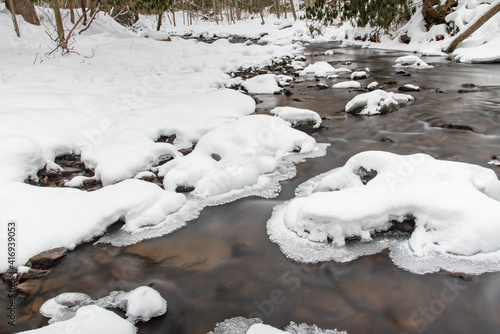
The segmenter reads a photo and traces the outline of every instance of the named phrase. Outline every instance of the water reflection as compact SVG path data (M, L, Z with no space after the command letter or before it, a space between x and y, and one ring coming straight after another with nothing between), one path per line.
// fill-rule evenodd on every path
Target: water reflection
M313 109L324 117L324 130L312 134L317 141L331 143L327 157L310 160L297 166L297 177L282 183L283 190L277 199L246 198L223 206L204 209L200 217L183 228L169 235L122 248L105 245L82 244L47 276L37 281L39 292L18 300L16 332L47 324L46 319L38 314L39 307L46 300L64 292L75 291L86 293L96 300L114 290L129 290L141 285L154 286L168 301L168 313L139 326L139 333L205 333L213 329L216 323L234 316L262 316L266 323L282 328L291 320L317 325L323 328L336 328L353 333L494 333L500 331L500 321L496 314L500 306L500 274L495 273L472 277L443 273L424 275L415 275L394 267L386 252L345 263L300 264L287 259L267 237L265 225L275 205L293 197L296 186L313 176L344 164L354 154L367 150L383 150L401 154L424 152L437 158L474 163L486 167L491 155L500 153L499 125L500 97L498 88L490 88L481 92L461 94L456 92L462 84L471 82L481 86L500 86L500 66L456 64L442 58L423 58L436 67L432 70L410 71L411 76L394 75L394 59L404 53L377 50L341 48L330 45L317 45L308 48L309 60L314 61L351 62L350 68L371 68L370 77L360 81L363 87L373 81L383 82L397 81L389 87L396 88L407 83L418 85L423 90L411 94L417 98L414 102L392 114L370 117L347 116L343 111L346 103L359 92L346 90L316 90L306 87L317 82L305 81L294 85L292 96L267 96L258 107L258 112L265 112L277 105ZM440 128L444 124L459 124L471 126L472 131ZM6 301L6 285L0 285L2 306ZM0 332L11 332L3 320L0 324ZM334 47L335 54L326 57L323 52ZM337 81L320 79L330 86Z

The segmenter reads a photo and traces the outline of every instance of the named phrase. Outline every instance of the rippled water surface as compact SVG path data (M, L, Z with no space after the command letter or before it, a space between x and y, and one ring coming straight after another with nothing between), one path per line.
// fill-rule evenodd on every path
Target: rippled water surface
M205 333L213 329L216 323L235 316L262 317L265 323L282 328L291 321L315 324L323 328L335 328L353 333L500 333L500 274L494 273L472 276L444 273L415 275L395 267L385 252L343 264L331 262L305 265L288 260L268 238L265 226L274 206L292 198L297 185L318 174L342 165L353 155L364 150L383 150L401 154L424 152L437 158L473 163L500 171L487 164L492 155L500 154L500 64L471 65L454 63L442 58L422 58L436 67L428 70L408 70L411 76L396 75L393 67L394 59L403 53L367 49L339 48L332 44L310 46L307 50L308 61L332 61L336 68L343 62L351 62L350 68L371 68L369 79L360 80L363 87L374 80L380 83L394 81L387 86L394 89L407 83L418 85L423 90L411 93L417 100L391 114L371 117L361 117L344 114L344 106L358 91L307 88L318 84L314 79L294 84L292 97L283 95L259 97L263 102L258 105L258 112L265 112L276 106L292 106L316 110L324 119L324 129L313 134L317 141L330 143L327 156L298 164L296 178L282 183L283 189L278 199L247 198L222 206L205 208L199 218L172 234L123 248L102 244L84 244L70 252L67 259L52 270L46 277L33 281L35 294L18 299L16 332L46 325L47 319L38 314L39 307L46 300L64 292L76 291L86 293L96 300L114 290L129 290L141 285L151 285L169 301L167 315L137 325L140 333ZM480 92L457 93L463 83L473 83L482 87ZM440 128L446 124L471 126L472 131ZM3 319L0 323L0 332L12 332ZM0 287L2 306L6 300L6 285ZM334 49L335 55L322 55L327 49ZM330 86L337 81L320 79Z

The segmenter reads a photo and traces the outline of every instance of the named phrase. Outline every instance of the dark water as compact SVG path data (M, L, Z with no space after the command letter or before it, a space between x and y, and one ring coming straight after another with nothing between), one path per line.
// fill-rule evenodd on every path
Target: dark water
M323 51L336 47L331 45L317 45L308 48L308 61L352 62L351 68L368 67L372 70L368 79L360 80L363 86L375 80L379 82L398 81L390 86L396 88L406 83L418 84L423 91L411 93L417 99L408 106L388 115L365 117L346 115L343 111L345 104L359 92L344 90L316 90L306 87L317 83L313 80L294 85L292 96L267 96L258 107L260 113L279 105L313 109L325 117L323 130L313 134L317 141L331 143L327 157L309 160L297 166L297 177L282 183L283 190L277 199L246 198L223 206L204 209L200 217L175 233L123 248L106 245L81 245L45 277L35 281L35 294L17 299L17 327L12 331L5 319L0 321L0 333L7 333L39 327L47 324L47 319L37 313L44 301L61 293L73 291L87 293L94 299L105 296L114 290L129 290L142 285L151 285L168 300L168 314L137 325L140 333L205 333L213 329L216 323L235 316L262 317L265 323L282 328L291 321L315 324L323 328L336 328L351 333L500 333L500 273L490 273L477 276L456 275L447 273L416 275L394 267L386 252L342 264L331 262L305 265L288 260L268 238L265 225L274 206L292 197L297 185L318 174L341 165L354 154L367 150L382 150L403 154L425 152L437 158L473 163L499 171L487 164L492 155L500 154L500 64L470 65L453 63L441 58L423 58L436 67L430 70L412 71L409 77L394 74L394 59L403 54L376 50L335 48L334 56L323 56ZM464 82L489 87L479 92L460 94L456 92ZM472 131L439 128L443 124L471 125ZM0 286L0 303L5 306L7 285ZM337 81L321 79L331 85Z

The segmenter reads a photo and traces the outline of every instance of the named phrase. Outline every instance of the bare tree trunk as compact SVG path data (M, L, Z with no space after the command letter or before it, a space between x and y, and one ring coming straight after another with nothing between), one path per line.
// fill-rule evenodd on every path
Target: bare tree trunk
M73 25L75 22L74 5L74 0L68 0L68 5L70 13L70 20Z
M81 0L81 6L83 19L83 24L86 25L87 23L87 12L86 7L85 0Z
M294 5L294 0L289 0L291 8L291 10L293 17L295 21L297 20L297 16Z
M17 36L20 37L21 37L19 28L16 15L15 8L13 2L13 0L7 0L8 7L10 6L9 10L11 11L12 19L15 31Z
M261 19L261 23L262 25L265 24L263 13L263 5L262 0L259 0L259 11Z
M54 12L54 17L55 17L57 33L59 42L63 42L65 41L65 37L64 28L61 15L60 8L59 0L52 0L51 2L51 6Z
M160 30L162 23L162 19L163 13L159 13L161 14L158 14L158 20L157 27L157 31L161 31Z
M279 20L280 17L280 10L281 12L280 5L280 0L275 0L275 7L276 15Z
M241 12L239 7L238 0L234 0L235 2L236 18L237 20L241 20Z
M482 16L476 21L472 24L464 31L457 36L451 43L448 47L445 52L450 53L454 51L458 46L462 42L472 34L485 23L499 12L500 12L500 1L493 6Z
M217 25L218 23L219 25L218 19L217 4L217 0L212 0L213 9L214 17Z
M25 21L31 24L36 25L41 25L33 3L29 0L6 0L6 7L10 10L8 11L14 12L18 15L22 15Z

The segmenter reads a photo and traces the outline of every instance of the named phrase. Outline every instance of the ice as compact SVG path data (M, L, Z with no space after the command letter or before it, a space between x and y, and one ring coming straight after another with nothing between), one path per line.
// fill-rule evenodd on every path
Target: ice
M322 120L318 113L311 110L299 108L289 107L276 107L269 112L274 114L286 121L291 123L293 125L301 124L314 123L313 128L319 128L321 124Z
M40 308L40 313L46 317L50 318L49 325L36 330L24 332L22 333L58 333L62 330L70 328L76 329L80 333L115 333L119 334L136 333L136 329L132 324L142 321L146 322L152 318L165 314L167 309L167 301L154 289L147 286L141 286L128 292L120 291L114 291L109 295L98 300L92 300L90 296L82 293L72 292L63 293L46 301ZM126 312L127 321L123 319L114 313L106 309L117 308Z
M93 192L84 192L75 189L43 188L16 182L1 182L0 202L3 206L0 214L1 220L5 222L15 219L18 230L22 232L22 238L18 238L16 259L18 264L24 264L32 256L46 250L58 247L65 247L71 249L82 242L103 234L107 227L121 219L126 223L121 228L125 231L132 232L142 227L162 223L168 215L180 209L186 201L184 195L170 192L166 192L154 184L137 180L128 180L106 187ZM0 269L3 271L7 269L6 253L4 251Z
M374 115L387 113L398 109L400 105L404 105L415 99L412 96L407 94L399 94L391 92L387 92L379 89L371 92L359 94L346 104L345 111L351 113L356 113L360 115Z
M332 88L341 89L360 89L361 87L360 83L358 81L354 81L352 80L350 81L346 81L337 83L332 86Z
M272 74L264 74L245 80L242 84L243 88L244 88L251 94L272 94L281 92L282 89L278 86L277 79L276 75Z
M125 311L127 319L134 323L141 321L145 322L155 317L165 314L167 310L167 301L154 289L146 286L142 286L128 292L120 291L114 291L108 296L100 299L96 301L96 304L102 307L109 308L119 308Z
M311 153L318 149L314 139L302 132L291 128L288 123L279 118L263 115L252 115L240 119L228 125L224 125L202 137L197 144L193 152L186 156L170 161L158 168L160 176L164 176L164 185L166 190L174 190L179 186L191 186L195 188L193 194L203 197L218 195L256 185L263 182L268 183L266 175L276 171L278 164L278 160L295 151L304 154Z
M284 330L280 330L269 325L263 324L261 319L255 318L248 319L243 317L236 317L228 319L221 323L218 323L213 331L207 334L277 334L281 333L296 334L348 334L344 331L337 331L336 329L330 330L323 330L315 325L297 324L292 321Z
M409 56L404 56L400 57L395 60L396 64L394 67L408 68L423 69L433 68L433 66L429 65L422 60L418 57L413 55L407 55Z
M402 156L386 152L370 151L355 155L342 167L313 178L297 188L297 198L275 208L272 217L268 223L268 230L271 240L277 243L287 256L302 262L314 262L332 260L346 262L363 255L372 254L388 247L391 251L391 257L398 266L416 273L434 272L440 269L474 274L500 270L500 247L497 241L500 236L500 231L496 217L500 211L500 182L492 170L464 163L436 160L425 154ZM394 221L402 221L406 219L414 219L416 226L410 237L393 232L377 235L373 233L390 229ZM377 173L374 178L363 182L360 176L362 170ZM361 241L346 243L345 238L358 237Z

